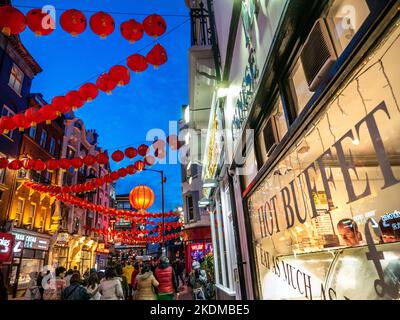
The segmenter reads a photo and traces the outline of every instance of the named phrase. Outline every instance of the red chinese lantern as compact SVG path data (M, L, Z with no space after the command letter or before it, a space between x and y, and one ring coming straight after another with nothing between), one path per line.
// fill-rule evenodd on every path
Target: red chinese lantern
M0 158L0 169L4 169L8 167L9 162L7 158Z
M39 160L35 160L33 164L33 169L37 171L44 171L46 169L46 165L42 160L38 159Z
M91 166L95 164L96 162L96 157L95 157L92 155L86 155L83 159L84 164L88 165L86 166Z
M144 31L142 24L138 23L135 19L131 19L127 21L122 23L120 28L122 36L131 43L133 44L135 42L139 40L143 37Z
M52 103L51 103L55 109L59 114L64 113L71 111L71 106L69 102L67 101L66 97L62 96L57 96L52 99Z
M29 108L24 112L26 119L27 122L31 124L31 126L36 126L36 121L35 123L37 116L36 118L37 109L34 107L30 107L32 108Z
M71 9L66 11L62 14L60 18L60 22L62 29L73 36L77 36L79 34L83 33L85 30L87 25L87 21L85 15L81 12L75 9Z
M57 111L56 111L55 107L49 104L48 104L40 108L38 112L42 118L46 121L46 124L49 124L58 117Z
M145 163L143 161L139 160L137 161L136 161L134 165L136 170L139 171L143 171L145 167Z
M148 64L145 57L139 54L134 54L130 56L129 56L127 60L127 64L130 69L136 73L139 73L144 71L148 68Z
M161 35L165 33L167 26L165 21L161 16L156 14L152 14L145 18L143 22L143 26L146 33L147 34L152 37L156 38Z
M13 117L9 116L4 116L0 118L0 131L1 129L4 133L8 133L10 131L14 130L16 127L16 125L13 120Z
M52 33L55 29L55 22L52 16L46 12L45 11L44 13L42 9L31 9L27 14L26 20L27 22L28 27L34 32L36 36L48 35Z
M71 161L71 163L74 169L78 169L82 167L84 163L82 158L78 157L77 158L73 158Z
M80 96L85 100L85 101L90 102L98 96L98 89L96 85L92 83L86 83L81 86L78 91Z
M69 170L67 169L71 168L72 165L70 160L66 158L64 158L60 160L60 167L65 170Z
M151 166L155 163L155 158L153 156L149 155L147 155L144 159L146 165Z
M21 11L11 6L8 5L0 7L0 28L4 35L8 36L12 35L16 35L24 31L26 27L26 20L24 15Z
M59 168L59 163L58 161L54 159L51 159L46 162L46 166L48 171L53 171Z
M124 178L128 173L126 169L124 168L120 168L117 172L119 176L119 177Z
M22 113L21 113L13 116L13 121L15 124L19 129L19 131L24 131L24 127L25 127L27 123L25 115ZM28 124L30 125L29 122Z
M138 151L139 155L143 157L146 156L146 155L149 151L149 147L147 145L143 144L138 147Z
M126 168L128 173L128 174L132 175L136 173L136 169L134 165L130 165Z
M119 86L123 86L128 84L130 81L130 74L129 69L124 66L120 65L115 65L117 66L114 66L110 69L109 74L110 78L118 83Z
M119 179L119 176L117 172L112 172L110 176L113 182L114 181L115 181Z
M125 151L125 155L127 158L132 159L137 156L137 151L136 149L132 147L128 147Z
M8 165L8 169L13 170L17 170L21 169L23 165L22 161L18 160L15 160L11 161Z
M96 86L102 91L108 93L106 94L111 94L111 90L112 91L116 88L117 84L117 82L111 78L109 74L107 73L103 73L103 74L99 76L96 82Z
M165 50L160 44L156 44L148 53L146 57L146 61L150 64L152 64L156 70L160 65L166 64L167 60L168 60L166 51Z
M124 153L122 151L118 150L117 150L113 152L111 158L112 156L112 158L115 162L119 162L123 160L124 158Z
M96 157L97 162L101 165L103 165L109 162L109 156L108 158L107 154L103 153L99 153Z
M140 185L131 190L131 191L129 195L130 205L131 203L132 207L138 210L142 213L146 210L151 207L154 202L154 193L152 189L144 185Z
M65 97L67 102L71 106L74 111L79 108L83 106L85 101L84 100L80 95L78 91L73 90L73 91L68 92Z
M101 11L92 15L90 19L90 26L92 30L95 34L100 36L101 39L104 39L115 31L115 22L112 16L102 11Z

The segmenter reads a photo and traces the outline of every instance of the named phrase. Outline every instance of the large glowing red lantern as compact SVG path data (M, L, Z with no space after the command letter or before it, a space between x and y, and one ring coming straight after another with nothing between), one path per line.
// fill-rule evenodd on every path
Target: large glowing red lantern
M27 22L28 27L38 36L48 35L52 33L55 29L55 22L52 16L46 12L45 12L41 9L31 9L27 14L26 20Z
M124 156L124 153L122 151L118 150L117 150L113 152L111 158L112 156L112 158L115 162L119 162L123 160Z
M65 170L69 170L67 169L71 168L72 165L70 160L66 158L64 158L60 160L60 167Z
M98 89L96 85L92 83L85 83L78 89L79 94L85 101L90 102L98 96Z
M59 168L59 163L58 161L54 159L51 159L46 162L46 166L48 171L53 171Z
M123 86L128 84L130 81L130 73L128 69L124 66L120 65L116 65L111 68L109 72L109 75L111 79L118 83L119 86Z
M127 60L127 64L130 69L136 73L139 73L144 71L148 68L148 64L145 57L139 54L134 54L130 56L129 56Z
M143 157L146 156L149 151L149 147L147 145L143 144L138 147L138 151L139 155Z
M21 11L11 6L8 5L0 7L0 28L3 33L7 36L16 35L24 31L26 27L26 20L24 15Z
M116 88L117 84L117 82L113 79L112 79L108 73L102 73L98 78L96 82L96 86L102 91L108 93L106 94L111 94L112 91Z
M144 31L142 24L138 23L135 19L131 19L127 21L122 23L120 28L122 36L131 43L133 43L139 40L143 37Z
M101 39L104 39L115 31L115 22L112 16L102 11L100 11L91 16L90 21L90 26L92 30L95 34L99 35Z
M66 97L62 96L57 96L52 99L52 103L51 104L53 105L57 112L62 113L66 113L70 111L71 111L72 107L70 103L67 101Z
M161 16L156 14L152 14L145 18L143 22L143 26L145 31L149 36L157 38L159 36L160 36L166 32L167 26L165 21Z
M146 57L146 61L150 64L154 66L154 68L158 68L161 65L165 64L168 60L166 51L165 50L160 44L156 44L148 53Z
M46 104L48 105L43 106L38 112L41 116L46 122L46 124L49 124L58 117L57 111L56 111L55 107L50 104Z
M65 97L67 102L71 106L74 111L79 108L83 106L85 102L83 98L80 95L78 91L73 90L68 92Z
M154 193L152 189L144 185L140 185L131 190L131 191L129 195L130 205L131 203L132 207L142 212L146 210L151 207L154 202Z
M83 33L85 30L87 25L87 21L85 15L81 12L75 9L71 9L66 11L61 15L60 19L60 23L63 30L69 33L73 36L77 36L79 34Z
M100 165L103 165L109 162L109 156L108 158L107 154L103 153L99 153L96 157L97 161Z
M125 151L125 156L130 159L135 158L137 154L137 150L136 149L132 147L128 147Z
M77 158L73 158L71 161L71 163L74 169L78 169L82 167L84 163L82 158L78 157Z

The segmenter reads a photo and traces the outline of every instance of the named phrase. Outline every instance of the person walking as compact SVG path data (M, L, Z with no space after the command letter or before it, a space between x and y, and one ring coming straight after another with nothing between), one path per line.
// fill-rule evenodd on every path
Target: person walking
M36 272L32 272L28 275L30 276L30 281L28 285L28 287L25 293L24 298L26 300L39 300L41 299L41 295L39 291L39 288L37 284L38 273Z
M190 272L189 279L189 285L193 290L193 296L194 300L206 300L206 290L208 281L207 280L207 275L205 271L206 270L201 269L201 265L198 261L194 261L192 264L192 271Z
M66 273L66 275L64 279L65 279L66 283L66 287L68 287L70 284L70 280L74 272L72 269L69 269Z
M131 281L132 295L132 299L135 300L136 298L136 293L137 293L135 288L136 286L137 276L140 272L141 270L139 262L135 262L134 266L134 270L132 273L131 277Z
M88 280L88 284L86 287L86 289L89 295L90 295L93 297L89 300L99 300L101 299L101 295L99 291L99 285L100 281L98 276L97 273L92 273L89 278Z
M173 300L175 293L178 293L178 290L176 281L176 277L173 269L169 262L169 259L165 256L160 257L160 264L155 270L155 277L159 283L158 292L157 296L158 300Z
M128 298L132 299L132 284L131 286L132 279L132 275L135 269L134 268L131 264L132 263L128 260L125 266L124 268L123 266L123 274L126 278L128 286Z
M44 288L43 299L44 300L61 300L62 298L63 292L66 287L66 282L64 278L66 271L67 270L63 267L57 267L55 273L55 279L53 278L51 273L49 273L43 278L42 283L42 287Z
M81 280L78 274L76 273L74 274L73 274L70 280L70 286L66 288L63 292L63 300L88 300L92 297L81 284Z
M140 272L141 273L137 275L136 280L136 285L135 289L137 290L136 296L136 300L156 300L157 298L154 289L158 287L159 283L156 279L151 271L150 266L146 265L144 265Z
M3 273L0 270L0 301L3 301L8 300L8 292L6 287L5 284Z
M107 268L105 273L105 277L100 283L99 291L102 296L101 295L101 300L124 300L124 297L122 289L120 277L119 279L114 268Z
M121 285L122 289L125 299L127 299L129 294L129 288L127 279L123 273L123 270L122 265L119 264L115 269L118 277L119 277L120 281L121 281Z
M42 281L45 275L46 275L44 269L41 273L40 271L39 274L37 278L37 285L39 289L40 296L40 300L43 300L44 289L42 285ZM50 272L48 269L47 274L51 273Z

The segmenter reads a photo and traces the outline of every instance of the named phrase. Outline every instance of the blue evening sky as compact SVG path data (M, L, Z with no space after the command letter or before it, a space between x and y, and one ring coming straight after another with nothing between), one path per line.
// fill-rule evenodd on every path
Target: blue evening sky
M147 15L134 15L157 13L163 15L167 23L167 33L180 24L185 23L158 41L168 52L168 63L156 70L151 66L142 74L131 73L131 83L124 87L117 87L110 97L101 91L99 97L76 112L83 120L87 129L96 129L99 134L100 146L109 150L110 155L117 147L137 146L145 142L147 133L150 129L161 128L168 136L169 121L178 121L181 117L181 106L188 102L188 60L187 55L190 44L190 26L188 10L183 0L105 0L101 1L85 0L15 0L12 4L25 13L30 9L18 6L40 7L51 4L57 9L57 29L49 36L37 37L28 29L21 34L22 42L44 70L33 81L32 92L41 92L49 103L55 95L62 95L89 80L94 82L98 75L116 64L126 64L126 57L139 51L144 55L152 48L154 39L146 35L138 42L131 44L122 37L119 31L120 24L132 17L141 22ZM100 40L88 27L84 33L75 38L63 31L59 24L59 17L63 10L71 8L93 11L136 13L131 15L113 14L116 24L116 31L105 40ZM180 166L176 164L156 164L153 169L164 170L167 180L165 187L165 210L171 210L181 205ZM151 211L161 210L161 190L159 174L151 172L142 173L117 181L117 193L128 193L137 184L146 184L155 190L156 199ZM124 161L118 164L111 164L113 170L128 165L130 161ZM89 21L92 12L84 12Z

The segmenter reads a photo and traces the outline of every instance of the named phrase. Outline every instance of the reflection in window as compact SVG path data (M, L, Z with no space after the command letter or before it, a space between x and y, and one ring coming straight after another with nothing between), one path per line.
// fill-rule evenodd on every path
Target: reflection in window
M13 66L11 70L9 81L9 85L19 96L21 93L22 85L24 77L24 74L20 68L15 64L13 64Z
M292 97L294 101L296 113L298 116L314 93L310 91L304 71L303 66L299 58L289 78Z

